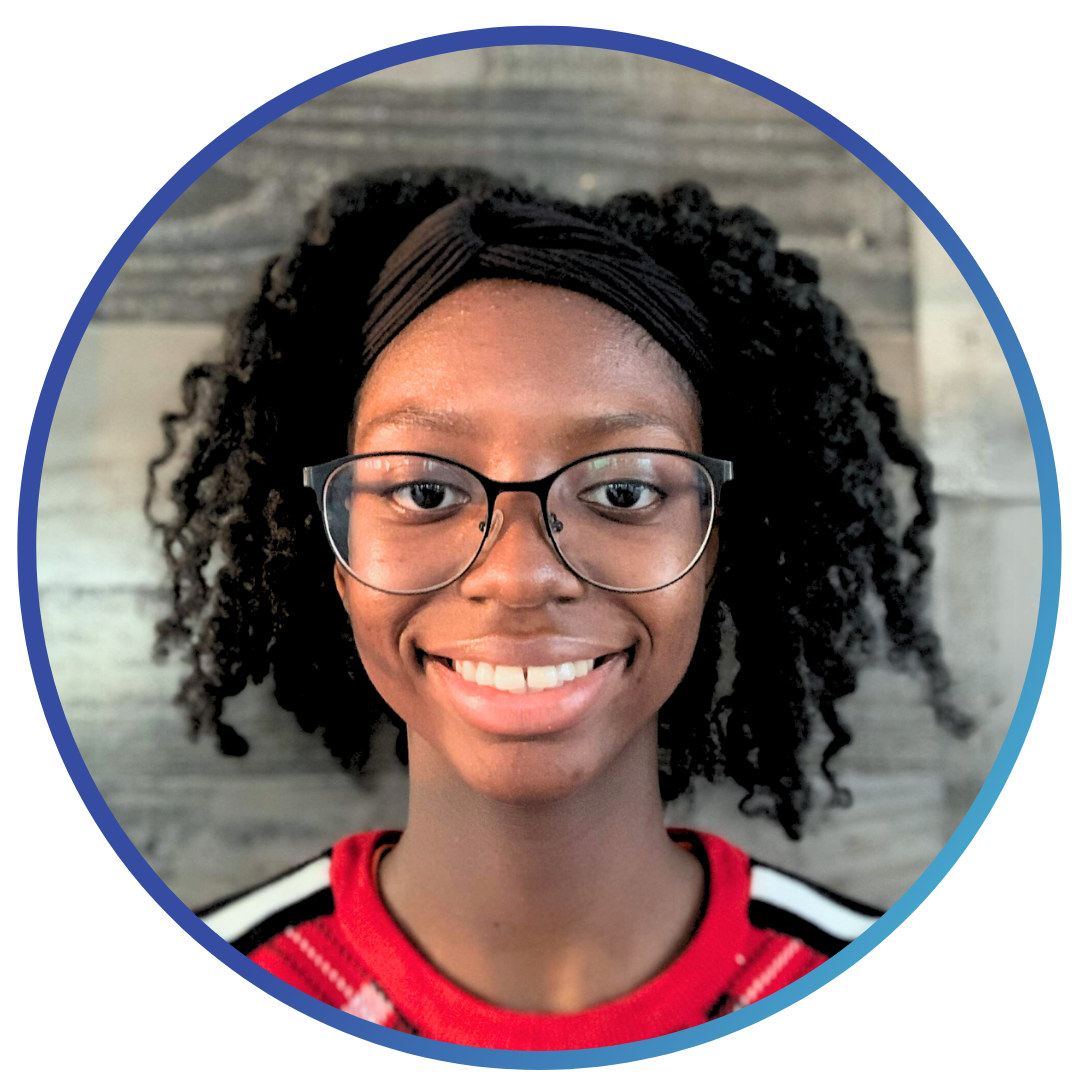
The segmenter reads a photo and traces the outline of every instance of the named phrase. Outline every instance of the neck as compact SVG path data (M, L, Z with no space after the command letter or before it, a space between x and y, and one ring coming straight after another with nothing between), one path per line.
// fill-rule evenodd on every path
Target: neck
M575 1011L626 993L662 969L686 943L696 921L703 884L702 869L691 855L669 842L657 780L655 725L648 726L601 775L564 798L522 805L486 798L440 766L441 758L417 739L410 742L411 791L408 827L396 848L383 861L379 884L389 911L430 960L450 978L482 997L511 1008L539 1011Z

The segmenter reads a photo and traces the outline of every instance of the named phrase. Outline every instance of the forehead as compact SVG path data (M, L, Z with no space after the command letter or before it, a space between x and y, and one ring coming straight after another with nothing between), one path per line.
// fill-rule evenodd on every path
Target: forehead
M455 418L462 433L552 438L556 433L593 426L600 432L606 420L637 417L628 426L645 427L641 420L651 418L671 428L681 441L695 450L701 444L697 401L685 372L663 348L627 316L590 297L556 287L526 282L481 280L459 288L422 313L397 336L377 359L359 395L354 427L359 441L380 425L432 427L431 417Z

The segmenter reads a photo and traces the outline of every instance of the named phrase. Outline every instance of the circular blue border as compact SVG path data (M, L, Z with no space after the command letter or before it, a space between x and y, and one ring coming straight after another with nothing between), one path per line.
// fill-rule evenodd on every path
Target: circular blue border
M98 826L129 870L164 910L207 950L261 989L313 1018L356 1036L416 1055L470 1065L524 1069L581 1068L639 1060L708 1042L754 1023L782 1009L824 985L871 950L914 911L957 860L983 822L1011 772L1029 728L1044 681L1056 625L1061 571L1060 505L1053 452L1039 396L1019 341L994 291L964 244L920 190L875 148L833 116L778 83L713 55L658 39L595 28L526 26L477 29L430 37L385 49L328 70L277 96L227 129L184 165L146 204L113 246L85 290L66 327L46 376L31 428L22 479L18 523L18 567L21 607L29 657L45 715L71 778ZM558 1051L517 1051L470 1048L397 1032L345 1014L276 979L209 930L162 882L120 827L87 771L63 712L47 656L37 592L36 525L43 460L55 408L75 351L108 286L152 225L188 186L241 141L284 113L341 84L385 68L435 55L491 45L563 44L634 53L687 66L739 85L794 113L839 143L876 173L918 215L951 257L979 302L1002 347L1022 403L1034 451L1040 491L1043 552L1040 604L1031 658L1012 724L988 777L965 817L936 858L887 914L839 954L793 984L737 1012L690 1029L652 1039L605 1048Z

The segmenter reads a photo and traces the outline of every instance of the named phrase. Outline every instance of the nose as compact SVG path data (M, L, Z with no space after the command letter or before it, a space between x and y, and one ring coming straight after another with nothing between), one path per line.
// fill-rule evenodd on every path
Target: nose
M460 581L461 594L468 599L497 601L511 608L537 607L549 602L573 599L583 596L586 586L564 564L555 550L545 527L538 497L530 492L504 492L498 497L484 546L477 560Z

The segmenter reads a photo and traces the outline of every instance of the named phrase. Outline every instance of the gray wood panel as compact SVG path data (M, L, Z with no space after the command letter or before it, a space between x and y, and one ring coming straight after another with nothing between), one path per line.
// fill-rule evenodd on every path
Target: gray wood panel
M598 50L568 50L571 59L556 63L548 80L538 77L551 58L524 48L459 54L455 63L441 65L446 83L432 85L419 62L338 88L274 121L225 156L173 203L121 271L100 308L99 318L195 322L217 320L244 298L259 263L291 240L304 211L330 182L361 171L400 165L474 164L544 185L554 192L595 201L627 188L657 190L688 177L704 182L723 203L754 205L774 219L789 246L810 250L820 259L832 292L865 329L911 329L910 271L904 205L870 170L828 137L777 106L718 79L680 66L641 57L597 65Z
M840 763L856 802L849 811L819 810L801 844L792 845L771 824L739 815L736 791L703 786L669 818L717 831L762 857L884 906L896 899L936 855L977 792L1008 726L1026 667L1038 594L1038 492L1015 390L984 319L953 267L886 186L830 139L753 94L675 65L596 50L522 47L464 53L403 66L340 89L281 118L225 157L173 205L118 276L76 357L62 394L46 457L37 530L42 611L53 673L78 745L113 812L151 864L186 903L203 904L311 856L347 832L405 821L406 779L384 743L367 778L349 777L278 708L266 686L250 689L229 705L227 716L253 743L246 759L223 758L205 741L191 744L171 698L180 669L148 662L154 620L163 609L162 568L140 513L145 463L160 447L157 416L177 403L177 379L187 364L214 351L222 335L215 321L241 299L261 261L290 238L302 212L331 180L358 170L407 161L479 163L582 197L599 198L625 187L654 187L690 175L706 181L721 200L752 203L775 217L786 245L808 249L822 260L826 287L847 306L882 375L939 465L946 498L936 537L935 611L958 682L958 699L984 722L974 740L955 744L935 729L916 680L880 667L869 670L842 711L858 735Z

